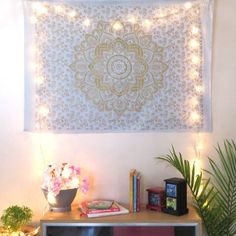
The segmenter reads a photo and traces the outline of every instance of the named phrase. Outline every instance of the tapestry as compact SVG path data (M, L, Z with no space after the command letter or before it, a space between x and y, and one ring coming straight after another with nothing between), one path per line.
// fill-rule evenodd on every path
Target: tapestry
M195 0L186 2L181 0L141 1L85 1L80 0L70 1L36 1L24 0L25 29L25 130L29 131L70 133L97 132L132 132L179 131L190 132L211 130L211 37L213 0Z

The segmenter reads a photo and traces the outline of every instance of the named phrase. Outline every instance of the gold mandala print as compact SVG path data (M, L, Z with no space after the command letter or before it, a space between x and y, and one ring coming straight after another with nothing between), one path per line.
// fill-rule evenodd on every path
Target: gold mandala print
M139 25L123 24L120 30L114 29L111 24L104 22L98 22L97 27L91 33L86 35L84 40L80 44L75 46L75 59L70 67L75 73L76 85L97 108L99 111L108 112L112 112L120 117L127 112L139 112L147 101L153 99L162 88L164 84L164 74L167 70L168 66L164 59L163 53L165 49L153 41L151 35L147 35L140 29Z

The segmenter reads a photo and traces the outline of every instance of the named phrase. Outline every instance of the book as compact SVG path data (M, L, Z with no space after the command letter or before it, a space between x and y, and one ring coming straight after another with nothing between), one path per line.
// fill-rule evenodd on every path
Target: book
M83 202L79 205L79 207L82 212L82 213L87 214L101 213L108 212L115 212L120 211L119 207L116 202L107 200L95 200L91 201Z
M137 212L137 176L138 172L137 174L136 170L133 176L133 212Z
M136 169L131 169L130 172L130 208L129 206L130 212L133 212L134 210L134 198L133 183L134 183L133 178L134 174L136 171Z
M80 208L82 215L82 216L86 216L90 218L97 217L101 217L115 215L125 214L129 213L129 210L122 206L116 202L113 203L118 207L119 207L119 210L117 211L109 211L111 212L106 211L94 213L87 212L87 213L85 212Z
M141 188L141 184L140 180L141 182L141 177L140 172L137 176L137 212L141 211L140 210L140 200Z

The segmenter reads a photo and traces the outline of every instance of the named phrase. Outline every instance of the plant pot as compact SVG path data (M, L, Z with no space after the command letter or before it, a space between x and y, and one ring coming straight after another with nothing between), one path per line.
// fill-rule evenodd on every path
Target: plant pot
M64 212L71 211L71 204L73 201L75 197L77 192L77 188L73 189L60 190L59 194L55 196L49 192L47 190L43 189L42 190L46 199L48 202L50 209L50 211L57 212Z

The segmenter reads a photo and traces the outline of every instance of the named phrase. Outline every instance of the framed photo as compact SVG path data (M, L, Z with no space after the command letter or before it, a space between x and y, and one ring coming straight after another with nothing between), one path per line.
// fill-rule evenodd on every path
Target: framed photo
M168 183L166 187L167 188L166 191L167 196L172 197L177 197L177 192L176 185L174 184L170 184Z
M167 197L166 200L166 205L167 209L173 210L176 211L177 207L177 203L175 198Z

